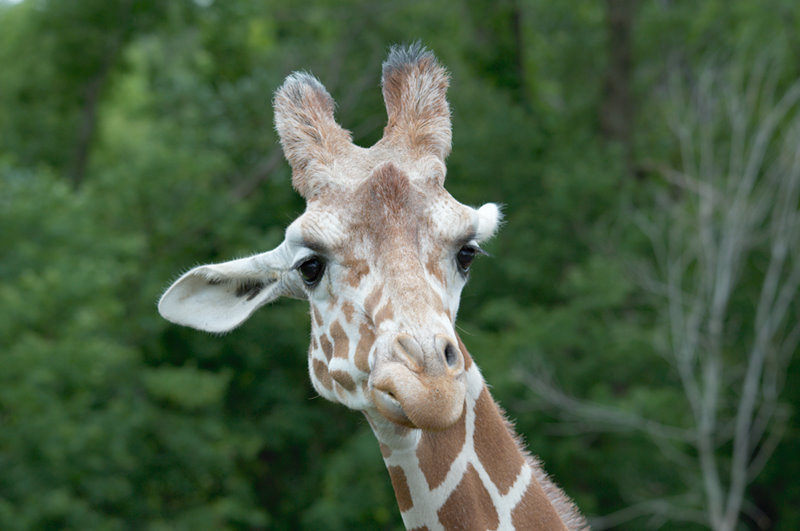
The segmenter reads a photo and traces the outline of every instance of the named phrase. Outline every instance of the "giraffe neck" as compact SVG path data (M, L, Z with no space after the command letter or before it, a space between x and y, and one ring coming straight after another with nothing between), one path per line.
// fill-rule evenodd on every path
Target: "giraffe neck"
M479 529L554 529L581 528L585 525L566 496L547 478L536 460L523 451L504 416L492 398L476 365L469 360L467 394L464 412L456 424L442 432L425 431L400 427L374 414L366 414L380 443L381 451L391 479L406 528L420 530Z

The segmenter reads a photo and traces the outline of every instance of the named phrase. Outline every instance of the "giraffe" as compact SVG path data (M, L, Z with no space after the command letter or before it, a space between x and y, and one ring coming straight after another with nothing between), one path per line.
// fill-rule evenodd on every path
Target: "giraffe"
M588 525L568 497L546 475L539 462L525 451L505 416L491 396L482 375L455 330L456 314L473 259L482 252L479 245L493 236L502 220L499 207L491 202L475 209L457 202L444 188L445 160L451 149L450 111L446 96L450 76L429 50L418 44L392 47L383 65L382 87L388 118L382 139L368 149L354 145L350 134L334 120L334 101L320 82L308 73L291 73L274 96L275 122L285 156L292 168L292 186L306 199L306 210L287 227L284 241L273 250L228 262L199 266L182 275L158 301L161 315L172 322L211 332L225 332L243 323L257 308L282 296L306 300L310 303L311 334L308 355L309 376L316 391L325 398L363 413L377 438L406 528L415 530L486 529L585 529Z

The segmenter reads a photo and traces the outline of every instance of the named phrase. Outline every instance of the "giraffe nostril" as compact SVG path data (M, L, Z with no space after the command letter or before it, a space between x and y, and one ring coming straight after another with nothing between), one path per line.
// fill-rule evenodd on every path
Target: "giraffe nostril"
M445 359L447 366L451 368L456 366L458 363L458 355L456 349L449 341L445 348L444 353Z
M447 370L455 375L463 369L463 357L455 342L445 335L436 335L436 349L444 363Z

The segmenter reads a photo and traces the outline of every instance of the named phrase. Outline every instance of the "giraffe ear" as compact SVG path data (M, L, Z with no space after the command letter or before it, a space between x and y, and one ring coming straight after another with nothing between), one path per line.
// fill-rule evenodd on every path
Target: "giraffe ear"
M304 198L309 199L318 193L323 186L327 175L326 169L331 167L336 157L341 155L352 146L351 135L336 122L334 116L334 101L323 85L311 74L303 72L295 72L287 77L283 84L276 92L273 103L275 111L275 125L286 157L293 170L292 182L294 187Z
M382 81L383 94L388 115L388 122L384 132L384 138L387 142L404 144L414 153L418 155L431 154L444 161L451 149L451 123L449 106L446 97L449 80L448 72L437 62L434 54L417 42L408 46L393 46L383 66Z
M222 263L199 266L182 275L162 296L158 305L159 313L166 319L174 323L210 332L226 332L240 325L258 308L282 296L305 299L305 293L300 286L298 276L291 273L291 263L284 244L274 250L245 258Z

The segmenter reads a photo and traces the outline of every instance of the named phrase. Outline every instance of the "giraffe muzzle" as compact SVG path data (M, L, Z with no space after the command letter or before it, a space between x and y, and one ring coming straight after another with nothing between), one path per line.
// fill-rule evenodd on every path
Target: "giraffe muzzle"
M426 353L415 339L407 334L399 334L394 340L388 357L378 361L372 371L371 380L371 392L373 403L380 414L389 420L403 426L428 430L445 430L458 420L463 410L466 391L463 355L454 342L444 335L436 335L430 348Z

